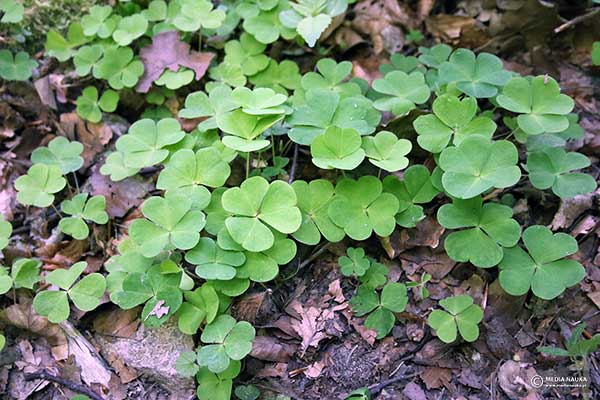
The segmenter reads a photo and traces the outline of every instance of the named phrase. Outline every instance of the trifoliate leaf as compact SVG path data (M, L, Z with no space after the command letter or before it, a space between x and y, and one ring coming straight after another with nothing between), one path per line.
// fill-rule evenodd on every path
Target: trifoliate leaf
M422 73L417 71L407 74L401 71L393 71L386 74L384 78L373 81L373 90L384 95L374 102L374 107L379 110L384 111L389 111L398 116L406 115L410 111L415 108L417 104L424 104L429 98L430 94L430 90L426 83Z
M27 174L18 178L15 182L15 187L18 191L17 196L17 200L21 203L27 205L33 205L39 207L48 207L54 202L54 194L62 190L66 186L66 181L62 176L59 167L54 165L35 164L28 170Z
M104 6L96 5L91 7L88 14L82 17L81 21L83 28L83 33L87 36L92 36L96 35L100 38L106 39L112 35L118 24L120 18L116 15L111 18L110 17L112 13L112 7L108 5Z
M210 323L215 319L219 309L220 300L218 295L214 288L208 284L204 284L193 291L188 291L184 293L185 301L181 306L177 312L178 322L178 327L184 334L195 335L203 321Z
M296 194L298 202L298 207L302 214L302 223L299 229L293 233L293 237L300 242L310 245L315 245L319 243L321 239L321 234L327 240L331 242L339 242L345 235L343 230L333 223L328 214L328 208L330 203L334 196L334 188L330 181L322 179L318 179L307 182L298 180L293 182L292 186Z
M186 253L185 258L189 263L196 265L195 274L203 279L218 280L228 280L233 279L236 275L236 268L244 264L246 258L243 252L229 251L221 249L212 239L204 237L200 239L197 245Z
M569 123L567 116L574 107L574 101L568 96L560 93L560 88L558 84L553 78L545 76L539 76L531 79L523 78L512 78L503 89L502 94L498 96L496 100L500 106L510 111L521 114L517 118L518 125L527 135L535 135L547 132L561 132L568 128Z
M139 170L139 168L133 168L125 166L124 156L124 152L110 152L106 158L105 163L101 166L100 171L101 175L109 175L112 181L120 181L128 177L135 175Z
M472 198L492 188L504 188L514 185L520 179L521 171L517 165L518 159L517 150L513 144L505 140L493 141L477 135L465 139L459 146L446 148L441 154L439 160L439 165L443 171L442 182L444 189L452 196L464 199Z
M84 119L94 123L100 122L102 118L102 111L107 112L111 112L115 111L119 100L119 96L118 92L111 90L106 90L98 100L98 92L96 88L91 86L84 89L81 96L77 97L77 114Z
M141 14L133 14L135 15L128 16L121 19L118 24L112 35L114 41L118 44L123 47L127 46L145 33L148 27L148 20Z
M363 97L348 97L341 99L339 94L329 90L319 89L312 89L305 93L306 105L296 108L287 120L293 127L288 134L294 142L304 145L310 145L314 138L324 133L326 129L333 126L341 128L353 128L362 135L367 135L374 132L381 119L380 113L374 109L371 101Z
M46 51L49 56L57 58L58 60L62 62L66 61L72 57L75 51L75 48L88 42L90 39L84 35L84 33L82 25L78 23L70 23L67 34L67 38L64 37L59 33L51 29L47 34L45 46Z
M192 201L187 197L180 194L167 194L164 198L155 196L148 199L142 204L142 212L147 219L137 219L130 225L129 234L135 242L140 245L140 250L145 257L153 257L157 255L168 245L184 250L193 248L199 241L199 233L205 225L205 217L203 213L192 209Z
M279 93L286 94L286 90L294 90L299 87L301 78L298 65L290 60L284 60L279 64L274 60L270 60L268 67L262 71L250 77L249 79L252 84L257 87L263 87L270 88Z
M65 174L76 171L83 165L83 158L80 156L83 151L83 145L76 141L70 142L65 137L59 136L49 142L47 147L40 147L34 150L31 156L31 161L35 164L44 164L50 166L55 166L59 167L62 174Z
M512 247L518 242L521 231L519 223L512 218L512 209L507 206L495 203L482 204L482 198L478 196L468 200L455 199L452 204L445 204L438 211L437 217L440 224L447 229L470 228L455 232L446 237L444 244L445 249L450 258L459 262L469 262L478 267L487 268L497 265L503 258L503 247Z
M483 319L483 310L477 305L473 304L473 299L467 295L460 295L441 300L439 304L447 311L435 310L428 316L428 323L436 332L439 339L446 343L451 343L455 341L457 337L457 329L465 341L471 342L475 341L479 335L478 323Z
M570 198L581 194L593 192L596 188L596 180L591 176L584 173L575 173L570 171L587 167L590 165L590 161L584 154L573 152L566 153L562 148L546 148L546 149L528 154L526 168L529 173L529 179L534 187L542 190L551 188L554 193L562 198Z
M267 225L282 233L290 234L296 231L300 226L302 219L300 211L296 206L297 199L292 187L283 181L276 181L270 184L263 177L253 177L244 181L241 186L228 189L223 195L222 200L223 208L233 215L225 220L227 230L233 239L248 251L259 252L267 250L273 246L274 237Z
M363 240L368 238L374 230L378 236L388 236L393 232L395 225L395 216L399 208L399 203L394 195L387 193L382 193L382 182L374 176L363 176L357 181L350 179L344 179L338 182L335 191L335 197L331 202L328 209L328 213L333 222L344 230L346 234L355 240Z
M101 45L87 45L79 48L73 57L73 61L76 68L75 71L78 76L83 76L87 75L91 72L93 67L98 63L102 56L104 51Z
M183 139L185 134L177 120L172 118L167 118L156 122L149 119L143 119L136 122L130 127L128 133L120 137L116 144L117 150L123 153L124 165L129 168L143 168L157 164L165 160L170 153L165 147L176 143Z
M340 266L342 274L346 276L353 276L360 277L364 275L371 265L371 263L365 255L364 249L360 248L353 248L351 247L347 249L347 256L343 256L339 257L338 262Z
M305 91L314 90L325 90L337 92L341 98L356 96L360 96L362 93L360 88L355 82L348 82L352 69L352 63L349 61L343 61L337 64L332 58L325 58L318 61L316 65L317 72L310 71L303 75L301 82L301 86Z
M330 169L353 170L364 160L365 152L361 147L361 138L359 133L355 130L350 128L346 129L335 127L330 127L321 135L316 137L311 144L312 163L323 169Z
M225 12L219 9L215 10L211 2L204 0L176 0L169 3L167 14L172 21L173 25L178 29L185 32L192 32L200 30L201 28L214 29L220 27L225 19Z
M39 282L41 278L39 273L41 265L41 261L34 259L21 258L13 262L11 270L11 275L15 289L24 288L33 290L35 284Z
M241 66L242 73L247 76L253 75L267 68L269 62L269 58L264 53L266 45L259 42L252 36L247 33L242 33L239 41L235 40L230 41L225 44L225 53L224 62L227 63Z
M461 100L458 97L450 95L441 95L433 101L433 114L420 116L414 121L413 126L419 135L417 141L421 147L433 153L439 153L451 143L455 145L460 145L464 139L473 135L480 135L490 140L496 129L496 125L493 120L487 117L475 117L477 110L477 101L471 97L466 97Z
M376 166L386 171L391 172L402 170L408 166L408 158L404 157L412 150L412 145L410 141L406 139L398 139L396 135L388 131L380 131L374 137L368 136L362 138L362 146L369 161Z
M274 115L260 116L247 114L240 109L217 116L217 126L224 132L230 134L223 137L222 141L224 145L231 149L243 152L249 152L261 150L269 146L270 142L265 139L259 139L258 137L269 128L282 119L283 115Z
M498 87L504 86L510 78L510 73L503 69L502 61L497 57L488 53L481 53L476 56L471 50L465 49L459 49L454 51L447 62L442 63L439 67L439 84L455 83L457 89L470 96L477 98L488 98L496 96L498 92Z
M577 252L577 241L570 235L563 233L552 234L551 230L543 226L536 225L526 228L522 236L527 252L519 246L504 249L504 257L499 265L500 269L499 281L502 288L512 295L516 296L525 294L531 289L536 296L546 300L554 299L563 293L565 289L574 285L581 281L586 273L582 265L577 261L564 258Z
M199 367L196 363L196 353L192 351L184 351L179 354L178 360L177 358L175 365L175 368L178 374L185 377L194 377L199 370Z
M403 177L403 180L399 180L396 176L392 175L387 176L383 181L383 191L392 194L399 200L399 209L396 215L396 221L398 225L405 227L415 227L418 222L424 218L423 207L419 205L430 202L439 192L433 185L431 176L427 168L421 165L413 165L406 170Z
M23 5L15 0L0 0L0 10L3 14L0 20L1 23L17 23L22 21L25 9Z
M133 60L133 52L131 48L127 47L110 47L105 50L102 59L93 66L93 76L97 79L105 79L113 89L119 90L125 87L130 88L135 86L144 71L144 66L140 60Z
M5 49L0 51L0 78L9 81L24 81L28 79L32 76L33 71L37 66L37 62L31 59L26 52L19 52L13 55L9 50Z

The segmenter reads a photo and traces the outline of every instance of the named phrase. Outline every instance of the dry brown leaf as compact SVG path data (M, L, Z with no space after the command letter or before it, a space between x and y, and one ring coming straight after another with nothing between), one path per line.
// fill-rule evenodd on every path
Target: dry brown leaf
M186 67L192 69L195 73L195 79L200 80L204 75L209 66L214 54L194 51L190 51L190 45L180 40L180 34L176 31L166 31L153 36L152 43L146 46L140 50L140 57L144 65L144 72L136 88L137 92L144 93L148 92L154 81L160 77L166 68L177 72L180 66Z
M323 371L326 366L326 362L322 360L320 360L310 365L304 370L304 374L308 377L313 379L317 378L321 375Z
M295 351L295 346L279 341L277 338L270 336L257 336L254 340L250 356L264 361L283 362L288 362Z
M93 123L82 120L76 113L65 113L60 116L59 130L69 139L79 141L84 147L82 155L84 162L83 167L86 168L90 167L98 154L104 151L105 147L109 142L113 136L113 131L107 124L101 123Z
M448 386L451 380L452 376L452 370L448 368L432 367L426 367L420 374L420 376L423 381L428 389L437 389L443 386Z
M232 315L238 320L244 320L249 322L254 323L264 301L267 291L258 292L250 294L246 294L236 300L232 306Z
M99 315L93 322L94 331L100 334L111 335L111 336L127 338L132 337L136 332L140 322L138 317L140 312L139 307L127 310L123 310L118 308L108 311L106 311Z

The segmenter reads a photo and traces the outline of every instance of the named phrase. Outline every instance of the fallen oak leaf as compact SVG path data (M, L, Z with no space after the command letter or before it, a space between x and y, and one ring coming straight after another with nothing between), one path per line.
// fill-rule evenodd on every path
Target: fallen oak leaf
M151 87L153 82L159 78L167 68L176 73L181 66L192 69L195 73L195 79L200 80L204 75L214 55L213 53L190 51L190 45L180 40L180 34L176 31L166 31L158 34L153 37L152 43L144 47L140 50L140 58L144 65L144 72L135 90L141 93L147 93Z

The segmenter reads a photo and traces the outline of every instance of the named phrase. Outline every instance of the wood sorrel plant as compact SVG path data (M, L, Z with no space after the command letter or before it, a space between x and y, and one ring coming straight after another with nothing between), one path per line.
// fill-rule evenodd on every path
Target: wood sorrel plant
M39 289L39 266L34 261L0 271L0 288L6 293L14 283L38 292L33 303L36 311L57 323L69 317L69 299L80 311L95 309L106 288L112 302L126 310L143 304L143 323L154 328L175 317L182 333L200 336L197 353L184 353L177 365L182 374L198 376L200 399L228 398L244 357L250 352L256 330L248 323L229 316L230 302L254 285L278 279L280 267L297 258L298 246L390 236L398 226L413 228L429 213L451 232L443 244L450 259L496 270L503 289L514 296L529 293L549 301L585 277L581 264L566 257L578 251L574 238L539 226L521 227L509 207L496 201L498 194L518 184L566 198L596 190L594 178L577 171L590 165L586 156L562 149L567 140L579 136L573 102L552 77L521 77L506 70L495 55L440 45L419 48L418 57L392 56L393 63L382 67L383 77L371 83L351 76L352 63L325 58L317 62L314 71L302 73L293 60L271 58L266 46L280 39L314 46L333 18L346 10L346 0L256 2L239 0L225 11L204 0L153 0L146 9L134 2L114 6L95 6L65 33L49 31L45 52L93 83L82 90L76 109L81 118L97 123L125 97L138 99L145 106L127 132L119 138L99 171L117 182L149 169L157 170L156 192L143 203L140 216L131 223L116 255L105 263L106 276L95 273L81 278L85 263L41 277L53 290ZM69 186L68 175L81 170L83 145L60 136L31 154L32 167L14 183L21 205L52 208L62 200L61 231L78 239L87 239L90 225L107 223L104 200ZM376 330L379 340L389 333L410 299L406 288L418 286L423 299L429 278L409 285L387 281L387 267L368 258L363 251L352 249L340 261L343 273L359 284L351 303L356 315L368 315L365 325ZM483 311L468 295L440 300L441 309L432 312L428 322L442 341L476 340ZM31 65L27 58L0 51L0 78L27 79ZM383 114L395 121L412 118L412 132L396 130L393 123L381 124ZM6 246L12 227L2 219L0 223L0 245ZM316 180L301 170L308 165L324 177ZM213 47L219 38L233 37L239 31L240 37Z

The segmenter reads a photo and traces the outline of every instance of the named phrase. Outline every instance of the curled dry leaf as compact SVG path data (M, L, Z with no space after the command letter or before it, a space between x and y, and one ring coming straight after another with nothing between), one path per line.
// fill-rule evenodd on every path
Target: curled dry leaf
M144 93L149 91L153 82L159 78L166 69L177 72L180 66L192 69L195 73L195 79L198 80L203 77L214 55L213 53L190 51L190 45L180 40L180 33L176 31L166 31L158 34L153 37L152 45L151 43L140 50L140 57L144 65L144 72L136 88L137 92Z

